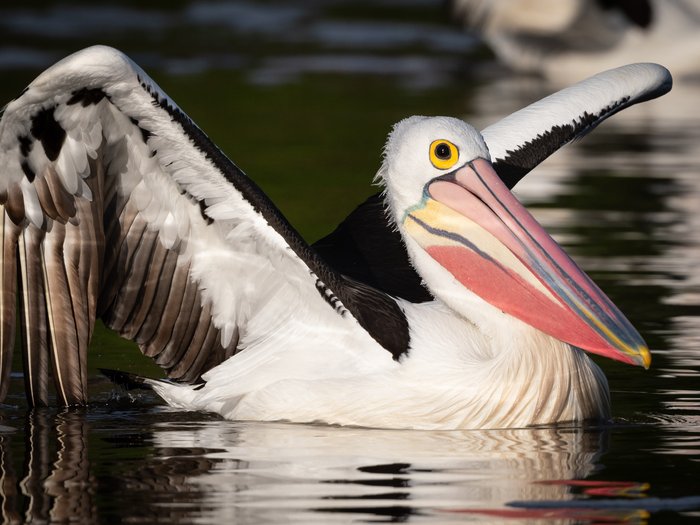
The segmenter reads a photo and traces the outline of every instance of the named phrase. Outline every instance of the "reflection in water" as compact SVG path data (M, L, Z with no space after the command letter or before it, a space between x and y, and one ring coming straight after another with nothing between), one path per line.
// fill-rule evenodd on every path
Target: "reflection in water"
M211 506L213 521L242 515L264 521L271 520L285 512L313 510L326 513L389 514L395 518L461 509L501 508L510 500L565 500L571 497L570 489L564 484L538 483L545 480L566 480L584 477L593 472L605 439L604 433L584 432L580 429L529 429L497 431L451 432L426 432L358 429L307 425L214 422L208 425L157 428L153 434L159 450L198 450L204 445L218 450L205 455L214 463L211 470L193 472L187 482L201 491L204 503ZM175 458L166 456L153 461L165 464Z
M403 431L286 424L231 422L143 406L112 406L95 410L34 410L26 416L25 443L17 433L0 434L0 487L4 522L108 522L237 523L378 520L460 521L474 519L535 523L644 523L650 511L700 509L700 497L655 498L648 483L601 478L610 435L621 428L543 428L484 431ZM653 451L663 456L680 450L674 445ZM99 458L95 465L88 457Z
M90 474L87 441L87 424L83 411L63 410L57 414L45 409L33 409L26 417L24 453L22 467L18 468L18 458L13 457L12 440L18 437L11 434L0 435L0 469L2 476L2 515L5 523L77 521L83 523L94 522L96 510L92 500L94 480Z
M154 517L171 521L190 521L195 515L207 522L225 523L234 518L250 521L278 519L290 512L301 519L314 511L339 518L341 514L389 514L395 517L440 513L457 515L468 510L501 509L511 500L567 500L572 498L571 482L594 473L606 439L605 431L548 428L473 432L424 432L375 430L305 425L245 423L222 421L158 421L151 427L143 427L143 421L105 421L104 414L97 419L107 427L98 441L90 432L86 411L64 410L57 413L44 409L33 411L26 416L25 443L16 443L18 435L11 433L0 435L0 459L3 521L7 522L72 520L84 523L98 521L97 503L104 505L98 515ZM94 475L88 457L88 440L99 449L106 445L122 448L124 457ZM113 504L105 504L102 493L116 499ZM115 433L107 429L116 424L123 428ZM127 459L137 454L137 462Z
M8 522L111 521L237 523L378 520L462 521L465 517L534 522L568 522L642 523L649 515L648 510L698 508L699 498L660 499L647 497L648 484L630 481L597 480L612 428L543 428L485 431L423 432L266 423L229 422L166 410L133 407L127 411L35 410L26 416L26 443L16 443L16 433L0 435L0 459L3 521ZM92 466L88 458L88 442L101 463ZM90 428L90 420L103 428Z

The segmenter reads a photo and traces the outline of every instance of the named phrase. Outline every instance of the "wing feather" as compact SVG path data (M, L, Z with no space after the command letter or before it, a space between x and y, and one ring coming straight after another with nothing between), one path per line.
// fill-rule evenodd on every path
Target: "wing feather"
M163 353L178 323L179 317L182 311L186 292L189 283L190 267L189 261L178 258L172 280L168 290L164 311L157 325L151 329L152 333L150 338L144 337L145 341L142 345L145 354L151 357L158 357L157 361L162 367L166 363L172 366L169 359L169 352Z
M46 216L53 221L61 220L61 216L55 203L48 184L46 177L37 177L34 181L34 185L41 208Z
M19 225L23 220L25 215L24 208L24 200L22 192L18 184L9 184L6 190L7 198L5 205L5 212L10 220L15 224Z
M80 303L81 290L72 290L69 281L76 281L75 277L71 278L69 274L75 273L71 266L71 260L75 258L76 253L65 253L64 249L66 236L65 225L54 224L51 232L46 235L41 244L41 264L48 322L48 333L51 348L71 348L75 350L64 354L52 352L54 358L52 363L56 385L62 404L67 405L85 402L85 393L83 389L83 375L86 368L87 348L87 334L84 327L88 320L81 317L81 312L74 308L74 302ZM84 328L79 335L78 323ZM78 296L73 295L77 292Z
M2 400L8 391L15 337L16 324L17 284L17 248L19 229L9 218L4 211L4 206L0 205L0 228L3 238L0 247L0 260L5 261L0 268L0 398Z
M177 316L177 320L174 324L173 328L167 335L167 340L161 352L164 362L165 360L164 368L168 369L174 366L182 355L186 347L184 343L188 329L193 322L195 310L198 306L199 297L196 286L191 279L187 279L184 287L184 291Z
M140 266L143 270L143 279L134 305L125 325L129 327L122 335L128 339L135 340L139 331L143 326L147 317L153 315L152 308L155 297L158 289L161 285L162 271L164 265L167 257L168 251L160 242L153 242L151 250L149 254L148 260L143 262ZM140 252L146 254L146 249L141 249Z
M157 233L149 230L146 222L137 217L137 224L133 225L138 230L133 233L133 243L127 243L127 260L123 263L126 269L123 279L123 283L120 287L119 293L112 308L113 314L107 313L109 320L108 326L126 337L131 331L131 321L141 301L148 268L157 240Z
M22 344L25 374L25 387L29 401L35 406L45 406L49 404L49 340L48 336L49 322L47 316L44 285L44 276L41 265L35 263L41 260L41 244L44 233L31 224L21 231L19 236L18 249L22 286L20 296L20 321L23 333Z
M185 347L183 355L177 361L176 365L170 369L170 375L183 381L192 382L198 379L200 370L211 368L212 364L220 362L233 355L238 341L237 337L232 337L227 347L231 350L227 352L222 346L218 332L214 327L210 319L201 317L198 321L187 346ZM202 347L211 348L210 352L201 352L195 350ZM208 306L204 309L209 311Z
M157 329L161 326L164 331L168 331L174 323L176 319L167 319L165 316L168 311L169 306L174 302L174 298L170 300L171 291L176 284L176 274L178 258L176 252L165 250L165 258L161 267L160 274L156 277L158 285L155 290L149 313L144 318L137 333L134 336L134 341L138 344L142 346L146 355L154 356L152 348L149 344L154 337ZM180 274L183 279L187 277L187 272L184 271Z
M62 223L69 221L76 214L75 201L73 196L69 194L65 188L60 183L57 175L53 166L47 166L46 175L42 178L45 182L50 194L52 203L58 215L57 220Z

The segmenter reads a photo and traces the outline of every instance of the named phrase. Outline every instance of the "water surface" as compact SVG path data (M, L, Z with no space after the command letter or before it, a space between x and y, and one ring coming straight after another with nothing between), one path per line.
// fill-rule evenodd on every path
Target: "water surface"
M649 372L600 359L612 389L614 421L604 425L484 431L438 432L377 430L277 423L228 422L211 415L172 411L152 397L121 393L97 373L98 365L153 375L159 372L131 345L102 330L97 332L90 356L92 404L84 409L27 411L18 359L10 396L0 410L0 497L4 521L154 522L219 523L398 521L436 523L471 521L490 523L694 523L700 516L700 298L700 85L678 81L670 96L623 113L547 161L516 188L521 199L632 320L652 348L654 359ZM378 166L384 138L394 122L411 114L447 114L461 117L482 127L555 89L534 78L519 78L498 67L476 40L446 23L438 1L386 0L364 5L337 0L296 5L277 2L156 2L113 4L28 2L0 8L0 99L10 101L40 70L67 53L97 42L123 48L157 80L163 89L261 186L311 242L326 233L374 189L369 184Z

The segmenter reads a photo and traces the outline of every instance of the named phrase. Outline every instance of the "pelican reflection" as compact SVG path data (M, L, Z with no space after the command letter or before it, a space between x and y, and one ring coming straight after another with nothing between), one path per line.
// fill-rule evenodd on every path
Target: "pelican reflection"
M614 522L640 518L641 509L575 508L566 504L591 497L586 491L615 488L614 482L598 481L601 457L607 450L609 428L553 427L484 431L407 431L274 423L230 422L158 409L111 407L87 410L33 410L26 415L24 432L0 432L0 484L3 519L5 523L75 521L82 523L109 521L146 521L228 523L249 523L316 520L387 519L406 521L428 517L442 521L464 519L464 514L510 520L538 520L548 513L564 524L590 516ZM537 508L537 502L561 502L561 507L545 511ZM90 456L102 458L99 464L90 464ZM518 508L523 502L531 507Z

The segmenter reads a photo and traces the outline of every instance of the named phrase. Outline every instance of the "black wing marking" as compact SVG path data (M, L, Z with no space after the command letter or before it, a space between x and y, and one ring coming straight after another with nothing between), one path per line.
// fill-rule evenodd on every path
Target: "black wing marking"
M382 194L378 193L371 196L354 210L333 232L315 243L312 247L335 269L357 281L363 282L392 296L399 297L415 303L429 301L434 298L423 284L419 276L410 264L405 246L400 234L391 224L387 217Z

